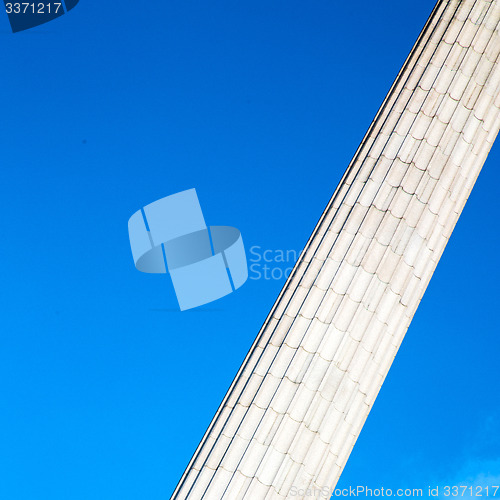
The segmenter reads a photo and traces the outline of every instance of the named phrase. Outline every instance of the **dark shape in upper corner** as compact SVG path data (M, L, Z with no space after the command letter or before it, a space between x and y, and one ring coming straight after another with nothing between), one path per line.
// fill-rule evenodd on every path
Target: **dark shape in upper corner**
M67 12L74 8L79 2L79 0L65 0L66 10Z
M74 8L79 2L79 0L60 0L56 1L50 0L43 2L32 1L23 3L15 0L4 0L5 7L13 33L23 31L40 25L62 16L68 11ZM19 8L19 12L15 11Z

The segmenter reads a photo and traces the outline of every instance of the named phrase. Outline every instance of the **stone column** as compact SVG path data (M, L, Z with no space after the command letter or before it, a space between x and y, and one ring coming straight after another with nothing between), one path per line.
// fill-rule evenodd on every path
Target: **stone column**
M240 500L285 499L302 489L333 490L378 393L500 127L499 8L498 0L439 0L428 21L314 231L172 497L176 499ZM309 498L299 494L293 498Z

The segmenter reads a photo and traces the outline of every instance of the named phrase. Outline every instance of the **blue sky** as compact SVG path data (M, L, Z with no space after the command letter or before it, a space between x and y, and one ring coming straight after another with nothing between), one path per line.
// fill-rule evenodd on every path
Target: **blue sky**
M196 310L180 312L168 277L141 274L134 269L127 234L127 218L147 203L185 189L196 187L208 224L239 227L247 249L301 250L433 7L433 1L350 2L281 0L224 1L102 2L82 0L76 8L59 19L29 31L11 34L6 14L0 17L2 119L0 189L2 245L0 363L0 498L11 500L153 500L168 499L285 280L251 280L234 294ZM499 339L498 196L500 150L494 146L338 486L415 487L471 481L487 484L500 475Z

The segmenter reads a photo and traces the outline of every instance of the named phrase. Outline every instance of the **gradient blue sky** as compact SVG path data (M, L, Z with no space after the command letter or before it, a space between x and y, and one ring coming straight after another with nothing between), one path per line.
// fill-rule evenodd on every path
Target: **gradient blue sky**
M195 186L208 223L239 227L247 248L301 250L434 5L432 0L414 2L398 0L343 2L312 0L105 2L82 0L74 10L47 25L12 35L6 15L0 15L2 124L0 186L1 217L0 450L0 500L153 500L168 499L282 286L284 280L251 280L234 294L199 309L180 313L168 278L136 272L128 243L127 220L139 207L164 196ZM500 150L495 145L341 479L339 486L414 487L469 481L500 484L499 326L498 197Z

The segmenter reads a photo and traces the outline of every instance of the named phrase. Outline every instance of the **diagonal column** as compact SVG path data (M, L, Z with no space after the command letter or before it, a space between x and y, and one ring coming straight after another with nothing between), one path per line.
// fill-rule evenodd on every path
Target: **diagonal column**
M439 1L322 216L175 491L172 498L196 500L281 499L306 488L333 490L401 343L414 314L500 128L499 6L497 0L451 0Z

